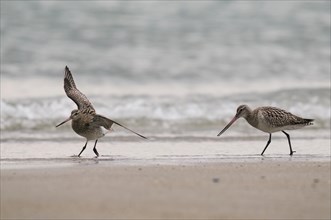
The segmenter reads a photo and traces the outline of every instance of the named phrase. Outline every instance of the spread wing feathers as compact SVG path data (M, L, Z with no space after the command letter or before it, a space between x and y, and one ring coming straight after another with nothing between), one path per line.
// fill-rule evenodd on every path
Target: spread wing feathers
M92 105L85 95L78 90L75 84L74 80L70 71L68 67L66 65L65 70L64 85L64 89L68 97L73 100L76 104L79 110L83 109L88 108L94 111L95 111Z
M273 107L264 107L262 113L264 117L268 122L270 124L277 127L292 125L311 125L314 120L315 119L305 119L298 116L294 115L291 113L281 109Z
M110 129L113 124L115 124L124 128L141 137L145 139L147 139L146 137L126 127L112 120L100 115L95 115L93 121L95 123L106 128L106 129Z

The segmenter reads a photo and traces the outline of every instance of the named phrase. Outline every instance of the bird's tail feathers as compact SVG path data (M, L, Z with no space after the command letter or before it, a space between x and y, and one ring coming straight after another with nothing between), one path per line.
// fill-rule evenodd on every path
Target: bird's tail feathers
M313 125L313 123L314 119L304 119L306 125Z

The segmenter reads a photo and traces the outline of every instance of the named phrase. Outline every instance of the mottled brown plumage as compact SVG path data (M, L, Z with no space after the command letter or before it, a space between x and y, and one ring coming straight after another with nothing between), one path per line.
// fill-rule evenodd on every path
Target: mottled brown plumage
M66 65L65 69L64 85L64 89L67 96L75 102L79 110L86 109L84 110L89 109L88 111L95 111L95 110L90 102L85 95L78 90L76 86L72 75L68 67Z
M284 110L274 107L260 107L252 110L246 105L242 105L237 108L237 112L235 116L229 123L218 135L219 136L225 132L235 121L241 117L245 118L250 125L256 128L269 134L269 139L266 146L261 154L262 155L267 148L271 141L271 134L275 132L281 131L287 136L290 148L290 156L294 152L291 147L290 136L283 130L289 130L298 129L308 125L312 125L313 119L306 119L302 118Z
M128 130L141 137L146 139L147 138L130 129L112 120L100 115L96 114L96 112L92 105L85 95L78 90L75 84L74 80L70 71L66 65L65 69L64 84L64 89L68 97L74 101L77 105L78 109L72 111L70 117L61 123L56 126L57 127L65 123L70 120L72 120L72 129L78 134L86 138L86 142L81 152L77 155L80 156L83 151L84 151L89 140L95 140L95 144L93 150L97 158L99 155L96 149L96 145L99 138L103 137L106 133L110 131L113 124L116 124Z

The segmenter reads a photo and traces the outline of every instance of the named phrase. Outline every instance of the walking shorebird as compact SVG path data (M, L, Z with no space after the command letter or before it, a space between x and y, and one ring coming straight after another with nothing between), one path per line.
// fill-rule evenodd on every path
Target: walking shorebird
M74 80L70 71L66 65L65 69L64 82L64 89L67 96L75 102L78 108L72 111L70 117L65 120L56 126L57 127L71 120L72 120L72 128L77 134L86 138L86 142L82 149L78 155L79 158L85 149L89 140L95 140L95 142L93 150L97 158L99 155L96 146L98 139L104 136L107 132L111 131L111 126L114 124L118 125L124 128L145 139L147 139L146 137L112 120L100 115L96 114L96 112L92 105L85 95L78 90L75 84Z
M281 131L285 134L288 140L290 151L291 156L295 151L292 150L290 139L290 135L283 130L292 130L301 128L313 124L314 119L305 119L292 114L292 113L286 111L275 107L260 107L252 110L246 105L241 105L237 108L237 112L235 116L217 136L219 136L225 132L235 121L241 117L245 118L248 123L252 126L264 132L269 133L269 139L264 149L261 154L262 156L269 145L271 141L271 137L272 133L276 132Z

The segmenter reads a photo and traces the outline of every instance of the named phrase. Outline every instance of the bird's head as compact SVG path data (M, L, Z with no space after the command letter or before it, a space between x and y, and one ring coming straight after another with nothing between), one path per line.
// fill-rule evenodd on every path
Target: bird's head
M251 111L251 109L246 105L240 105L237 109L237 111L235 117L235 118L239 119L238 118L242 117L246 118L249 114Z
M225 127L217 136L219 136L225 132L235 121L241 117L247 118L250 113L251 113L251 109L246 105L240 105L237 109L236 115L233 118Z
M69 118L74 120L80 117L80 113L78 109L76 109L72 111L70 116L71 117Z
M80 118L80 111L77 109L76 109L72 111L70 117L65 120L57 125L55 126L58 127L67 122L71 120L75 120L79 118Z

